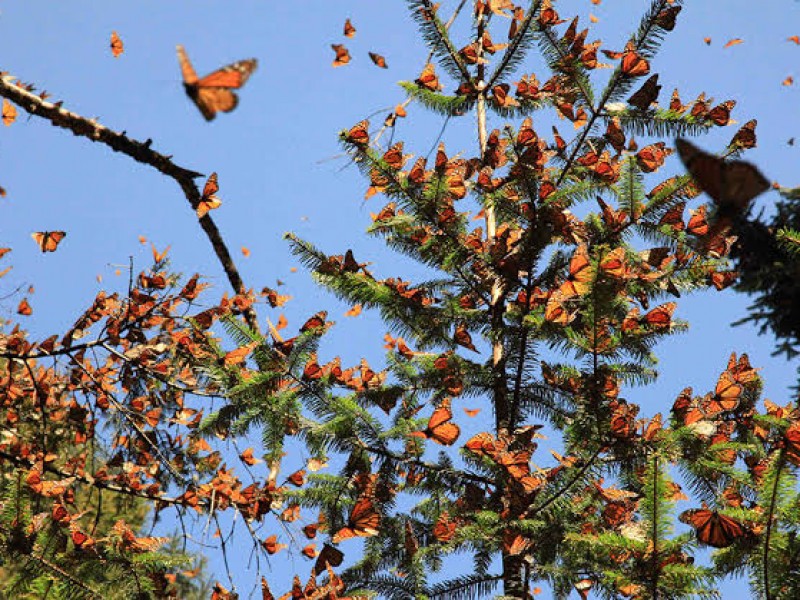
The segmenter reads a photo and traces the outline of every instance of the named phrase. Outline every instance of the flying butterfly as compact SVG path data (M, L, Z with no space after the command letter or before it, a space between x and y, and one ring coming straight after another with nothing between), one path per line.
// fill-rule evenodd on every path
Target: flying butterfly
M679 156L699 187L710 196L718 208L718 232L731 223L731 219L745 210L753 199L770 188L770 183L756 167L748 162L736 160L728 161L703 151L684 139L678 137L676 144Z
M344 65L350 62L351 58L348 49L344 45L340 44L331 44L331 48L335 51L335 58L332 64L333 67L339 67Z
M371 52L368 52L370 58L375 65L381 68L385 69L389 68L386 62L385 57L379 54Z
M54 252L60 243L66 235L66 232L62 231L46 231L42 232L35 232L30 235L39 246L42 252Z
M124 51L124 46L123 42L119 36L116 31L112 31L109 44L112 54L114 58L118 58Z
M177 53L186 93L199 109L204 118L208 121L214 120L217 112L230 112L238 105L238 98L233 90L242 87L256 68L257 64L256 59L238 61L215 71L202 78L198 77L183 47L178 44Z

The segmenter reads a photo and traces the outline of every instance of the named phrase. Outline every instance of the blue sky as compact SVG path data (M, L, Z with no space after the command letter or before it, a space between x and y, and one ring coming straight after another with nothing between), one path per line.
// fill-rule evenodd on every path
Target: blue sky
M271 2L143 1L129 3L0 1L0 68L48 91L67 108L142 140L152 137L154 149L173 156L179 165L205 173L218 171L223 206L212 214L235 256L247 285L257 289L283 279L282 292L296 297L285 310L293 326L323 306L338 323L325 350L354 363L362 355L380 365L384 327L374 314L350 320L342 316L347 307L316 287L289 255L282 234L290 230L333 254L352 248L359 261L372 261L374 271L384 277L421 273L363 234L381 199L362 200L367 184L341 154L336 133L372 113L375 126L405 95L394 82L416 78L428 52L417 38L404 1L368 0ZM33 315L24 322L36 338L67 329L100 288L125 291L129 256L138 270L150 265L150 249L136 239L143 235L160 249L170 244L173 269L188 275L201 271L215 286L215 295L227 290L225 279L192 212L174 182L129 159L22 114L14 126L0 128L0 183L9 193L0 203L0 245L14 248L3 262L14 270L0 282L0 316L16 318L17 286L34 285ZM758 117L758 148L747 154L773 181L795 187L798 146L786 146L787 139L800 133L798 99L800 48L785 39L800 32L800 2L781 0L756 5L748 0L698 1L688 3L651 68L661 74L663 104L677 85L685 103L704 91L721 101L733 97L738 103L733 117L740 123ZM656 385L624 392L648 414L667 411L680 389L692 384L696 391L712 388L731 351L747 352L766 382L766 397L785 404L797 367L771 355L773 341L747 326L732 328L728 324L746 314L747 298L727 291L681 299L676 316L690 321L690 333L670 339L657 348L661 376ZM234 60L255 57L260 66L242 91L238 109L207 124L183 93L175 53L175 44L184 44L200 76ZM600 19L588 39L602 38L605 48L620 50L648 2L605 0L599 7L585 0L559 2L561 15L581 14L585 26L590 12ZM443 121L411 104L408 119L399 121L395 138L406 140L406 151L427 154ZM444 137L449 153L474 152L475 122L466 118L450 120ZM58 253L42 255L30 239L30 232L56 229L69 232ZM306 573L309 566L295 554L293 565L274 558L274 591L284 589L288 571ZM737 128L733 126L707 134L698 144L719 151ZM333 70L331 43L346 43L353 57L352 64ZM116 30L125 42L125 54L114 60L107 47L111 30ZM235 565L242 592L251 590L244 574L250 546ZM367 51L383 53L390 68L382 71L371 64ZM359 31L348 41L340 34L345 17L350 17ZM777 197L770 191L757 204L769 212ZM541 64L528 62L522 72L545 72ZM211 560L217 576L224 581L224 571L218 559ZM743 38L743 44L722 49L730 38ZM794 86L780 85L789 74L798 79ZM457 3L442 2L445 15ZM251 250L249 259L240 254L242 245ZM667 169L680 170L674 156Z

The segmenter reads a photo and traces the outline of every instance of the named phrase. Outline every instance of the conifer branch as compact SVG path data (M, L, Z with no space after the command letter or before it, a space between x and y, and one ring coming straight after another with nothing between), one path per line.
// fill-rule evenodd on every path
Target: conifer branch
M510 42L498 64L486 85L486 88L491 90L510 69L523 60L525 52L531 41L531 26L541 7L542 0L535 0L524 19L518 28L517 35Z
M560 173L555 186L559 187L572 168L578 155L583 149L584 144L590 133L595 122L607 104L622 85L625 79L620 65L612 75L596 107L589 106L591 114ZM650 10L643 20L642 25L634 41L634 47L637 51L641 49L647 37L655 26L655 15L668 6L667 0L655 0Z
M410 0L409 3L413 18L418 24L425 40L432 52L439 60L439 64L455 79L460 82L467 82L471 81L471 76L465 65L459 56L458 51L453 45L446 26L439 18L436 9L429 0Z
M6 98L30 114L48 120L54 126L70 131L75 135L106 145L114 151L125 155L140 163L150 166L174 180L180 187L193 211L201 200L201 193L194 181L203 174L182 167L173 162L172 157L157 152L151 149L152 139L141 142L128 137L125 132L119 133L99 124L95 119L89 119L63 108L60 103L48 102L39 96L12 82L14 78L8 75L0 77L0 97ZM199 221L235 293L240 294L246 293L246 288L222 235L210 215L206 214ZM258 330L257 316L251 306L244 311L245 318L251 328Z
M91 597L100 600L104 597L88 586L83 582L60 567L42 556L32 553L28 555L29 559L39 563L58 576L66 580L72 585L91 595Z
M75 472L64 471L54 466L50 463L44 463L44 471L63 479L74 477L79 481L93 487L144 499L158 503L170 505L183 506L184 502L180 498L163 495L153 495L92 477ZM28 469L34 468L36 464L34 460L17 456L0 449L0 459L10 462L16 466ZM204 506L208 503L202 499L198 499L198 506Z

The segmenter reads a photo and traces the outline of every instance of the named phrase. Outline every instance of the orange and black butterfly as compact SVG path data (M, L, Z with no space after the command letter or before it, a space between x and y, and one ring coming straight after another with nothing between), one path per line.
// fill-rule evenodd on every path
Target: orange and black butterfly
M114 58L118 58L124 51L124 44L119 36L116 31L112 31L110 39L110 47L112 54Z
M659 75L655 74L648 78L643 86L631 96L628 99L628 103L641 111L647 111L651 104L656 101L662 86L658 85L658 79Z
M66 235L66 232L62 231L46 231L42 232L35 232L30 235L39 246L42 252L54 252L60 243Z
M685 511L680 516L680 520L694 528L698 541L704 544L718 548L722 548L730 546L739 538L749 535L750 531L743 523L733 518L722 515L715 511L704 508Z
M386 62L385 57L377 53L369 52L369 56L373 63L377 66L384 69L389 68Z
M449 398L444 400L441 404L434 412L430 418L426 429L412 433L411 435L431 439L436 442L443 445L452 445L456 441L460 434L460 429L458 425L452 422L453 415Z
M373 500L370 496L364 495L359 498L350 513L346 526L339 530L332 538L333 544L338 544L340 541L354 537L366 537L378 535L378 527L380 523L380 515L374 505Z
M729 144L731 146L736 146L742 148L752 148L756 146L756 136L755 129L757 124L757 120L753 119L744 124L736 133Z
M202 78L198 77L183 47L178 44L177 52L185 90L190 99L194 102L206 120L210 121L214 119L217 112L230 112L238 105L238 98L233 90L242 87L256 68L258 62L254 59L243 60L233 63L215 71Z
M197 206L196 211L198 218L205 216L208 212L221 206L221 201L215 194L219 191L218 178L217 173L213 172L206 181L201 198Z
M718 208L716 232L722 231L734 217L746 210L753 199L770 188L770 183L758 169L750 163L736 160L728 161L703 151L684 139L678 138L676 144L679 156L699 187L710 196Z
M331 48L335 51L335 58L332 64L333 67L339 67L349 63L351 59L348 49L342 44L331 44Z

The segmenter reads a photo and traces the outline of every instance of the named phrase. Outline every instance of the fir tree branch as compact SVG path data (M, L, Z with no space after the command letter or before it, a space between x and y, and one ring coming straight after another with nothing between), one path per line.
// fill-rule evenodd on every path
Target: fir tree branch
M495 480L475 474L453 469L449 469L445 467L427 462L420 459L404 457L384 448L377 448L373 446L364 445L362 448L366 451L398 463L414 465L427 470L452 476L458 479L495 486L497 483Z
M558 188L571 170L578 155L582 150L585 142L590 133L595 122L608 102L617 91L618 86L624 81L622 69L618 67L612 75L596 108L589 106L591 114L562 170L555 184ZM644 26L640 28L637 37L634 41L634 49L639 50L644 43L646 38L655 26L655 19L649 15L657 14L668 6L667 0L658 0L652 7L645 20Z
M44 557L32 553L32 554L27 555L28 558L37 562L67 581L71 584L88 593L95 599L102 600L103 596L75 577L57 565L53 563Z
M152 139L141 142L128 137L125 132L119 133L99 124L96 120L87 118L62 108L60 103L48 102L37 95L13 83L13 76L0 76L0 94L30 114L48 120L54 126L70 131L75 135L106 145L114 151L119 152L140 163L148 165L174 180L180 187L193 210L196 208L201 198L201 193L194 181L203 174L181 167L173 162L171 156L164 155L151 149ZM217 226L207 213L199 221L235 293L244 295L246 288L238 270ZM257 313L249 306L244 312L245 318L251 328L258 330Z
M576 483L580 480L598 458L600 454L605 448L605 446L600 446L581 468L576 472L575 476L560 489L540 505L532 509L525 510L524 518L527 518L538 513L557 500Z
M439 60L440 65L455 79L461 82L467 82L471 81L471 76L465 65L459 56L458 51L453 45L448 33L447 27L439 18L436 10L430 0L410 0L409 3L413 18L418 24L423 37L433 53Z
M529 29L540 9L542 0L536 0L532 5L523 21L518 28L517 34L514 39L510 41L508 46L498 65L489 79L486 88L491 90L505 74L509 70L524 58L524 50L530 39L530 34Z

